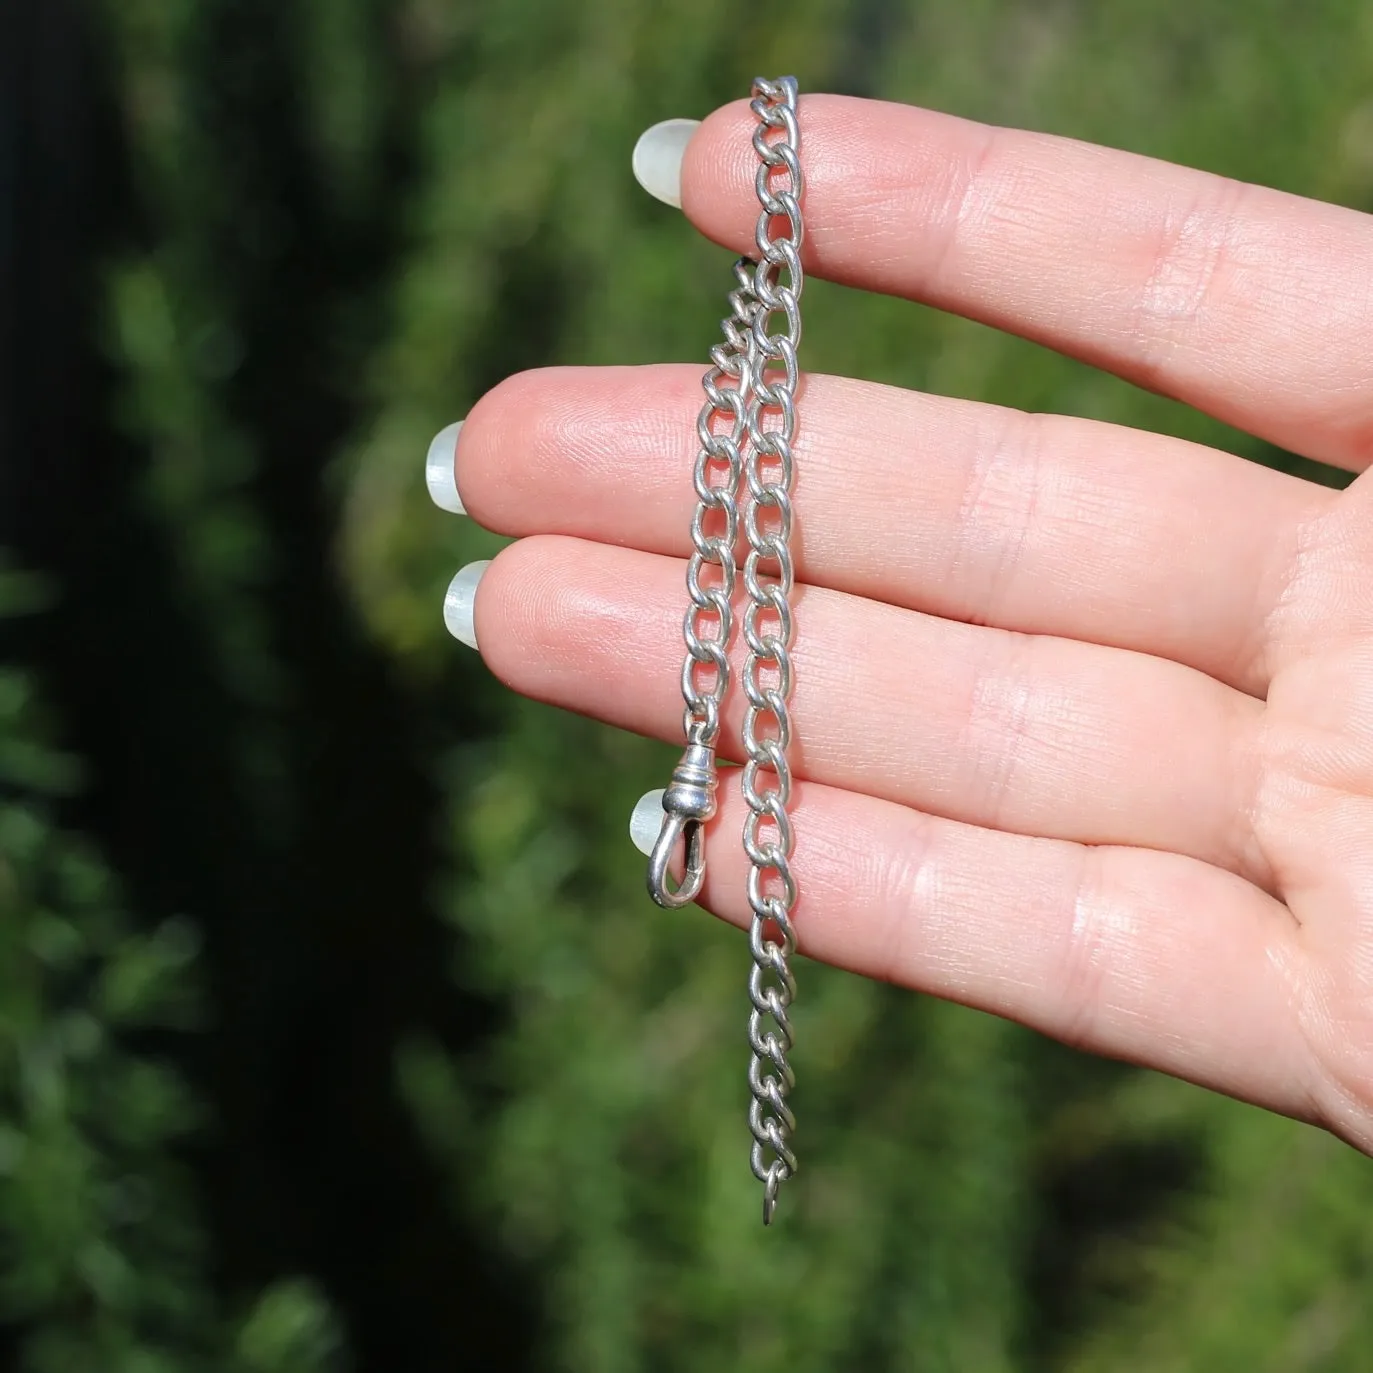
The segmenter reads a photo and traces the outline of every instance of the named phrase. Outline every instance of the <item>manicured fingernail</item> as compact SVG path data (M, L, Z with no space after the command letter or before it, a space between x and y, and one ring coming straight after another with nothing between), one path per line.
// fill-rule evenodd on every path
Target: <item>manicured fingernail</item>
M651 855L661 828L663 817L662 799L665 793L663 789L646 792L636 804L631 815L629 830L634 845L646 856Z
M474 624L474 606L477 587L491 560L483 560L471 563L464 567L454 576L445 595L443 611L445 626L454 637L474 650L478 647Z
M685 149L701 121L688 119L672 119L655 124L641 135L633 151L632 164L634 175L644 189L661 201L676 208L681 206L681 167Z
M433 502L443 510L459 514L466 513L457 489L455 470L455 453L457 438L462 426L462 420L445 427L433 440L429 448L426 463L426 482Z

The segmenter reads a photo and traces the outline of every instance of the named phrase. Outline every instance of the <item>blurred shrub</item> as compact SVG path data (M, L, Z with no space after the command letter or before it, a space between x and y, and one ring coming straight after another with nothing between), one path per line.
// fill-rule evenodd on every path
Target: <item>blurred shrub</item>
M175 920L143 933L121 911L117 884L87 842L61 829L52 804L78 782L77 765L46 743L48 729L31 679L12 668L0 669L0 1318L12 1332L25 1373L211 1373L312 1373L338 1367L339 1339L327 1303L307 1284L283 1284L265 1293L245 1317L233 1319L215 1300L192 1176L180 1156L190 1135L205 1125L205 1109L154 1044L196 1030L203 1008L195 927ZM40 583L0 569L0 620L42 603Z

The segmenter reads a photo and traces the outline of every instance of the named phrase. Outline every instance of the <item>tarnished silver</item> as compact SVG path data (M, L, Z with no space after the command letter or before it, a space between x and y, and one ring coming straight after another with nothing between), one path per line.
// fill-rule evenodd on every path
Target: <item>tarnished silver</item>
M795 78L754 81L750 108L758 121L751 140L759 161L754 187L761 207L755 235L758 258L735 263L737 288L730 296L731 313L703 383L707 399L698 420L697 497L687 582L691 604L683 624L687 651L682 677L688 747L664 797L664 823L649 866L649 890L661 906L683 905L700 893L705 867L703 827L716 811L713 770L721 707L728 685L728 652L740 504L747 545L743 576L748 602L741 625L747 649L741 677L747 704L742 731L742 794L749 808L742 843L750 863L747 891L752 912L749 1038L751 1169L764 1186L763 1220L770 1224L781 1185L798 1170L790 1139L796 1120L786 1099L795 1080L788 1056L794 1042L789 1010L797 987L789 962L796 946L791 916L798 893L790 862L795 841L788 811L793 783L789 767L793 565L791 549L800 312L803 185ZM686 843L683 884L673 892L666 874L678 841ZM702 578L707 567L718 571L707 587Z

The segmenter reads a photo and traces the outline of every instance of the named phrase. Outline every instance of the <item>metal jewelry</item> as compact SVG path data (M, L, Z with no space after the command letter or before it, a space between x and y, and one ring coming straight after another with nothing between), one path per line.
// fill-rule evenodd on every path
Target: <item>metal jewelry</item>
M699 895L705 876L704 825L715 815L720 711L729 683L728 651L736 577L735 548L741 521L749 548L741 571L748 599L741 621L747 652L740 675L747 704L742 731L742 793L748 807L741 840L750 865L746 890L752 910L749 1039L751 1170L764 1187L763 1221L770 1225L781 1186L798 1168L789 1140L796 1122L786 1099L795 1079L787 1056L794 1043L789 1011L797 986L789 963L796 946L791 916L798 894L790 863L794 845L789 813L793 619L792 504L800 318L803 185L795 77L753 81L751 109L758 122L751 141L759 160L754 186L761 209L756 228L757 259L739 259L721 343L712 347L697 430L700 444L694 468L695 509L686 582L690 601L684 620L686 652L681 677L687 747L663 797L664 821L647 870L649 892L661 907L685 906ZM679 842L684 846L684 879L673 891L667 873Z

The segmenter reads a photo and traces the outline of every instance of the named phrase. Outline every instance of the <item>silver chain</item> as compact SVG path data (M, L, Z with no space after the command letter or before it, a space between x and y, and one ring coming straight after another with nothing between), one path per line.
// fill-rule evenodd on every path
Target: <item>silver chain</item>
M698 502L693 518L682 683L687 748L663 797L664 822L649 865L648 884L653 900L666 907L682 906L698 895L704 879L703 826L717 813L715 748L727 686L741 475L748 489L742 518L749 549L742 574L749 600L742 626L747 652L741 677L747 704L742 732L742 793L749 808L742 843L750 862L748 896L752 912L749 1039L751 1170L764 1185L763 1223L770 1224L780 1187L798 1168L789 1140L796 1121L786 1099L795 1079L787 1056L794 1042L789 1011L797 986L789 963L796 946L791 917L798 891L790 866L794 837L788 811L793 783L789 767L793 565L790 548L800 320L802 220L796 80L786 77L753 82L751 108L758 122L751 141L760 161L754 185L761 208L756 228L757 263L742 258L734 267L737 284L703 386L706 397L697 425L700 443L693 476ZM675 892L668 887L667 871L679 840L685 841L684 877ZM779 313L786 325L779 333L768 332Z
M756 233L759 261L752 280L756 302L747 356L750 377L745 473L750 499L743 518L749 549L743 572L749 600L742 627L748 650L741 678L748 705L741 735L746 755L741 788L749 809L742 840L751 864L747 890L752 911L749 1041L753 1052L749 1072L752 1173L764 1184L764 1222L769 1223L781 1183L796 1173L797 1161L787 1141L796 1121L785 1099L795 1079L787 1057L793 1041L789 1010L797 985L788 963L796 945L790 916L798 895L790 866L794 837L787 810L793 785L788 760L794 626L790 602L795 577L790 548L793 520L795 397L799 380L797 354L801 333L799 299L803 285L800 251L803 235L796 81L787 77L775 83L755 80L751 108L759 122L752 139L760 161L755 184L761 208ZM773 171L781 167L787 175L784 189L770 189ZM779 312L786 326L774 335L768 329Z

